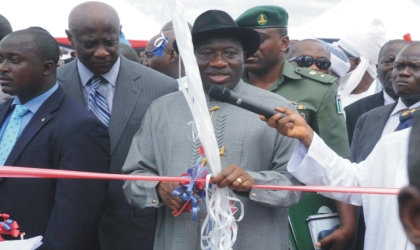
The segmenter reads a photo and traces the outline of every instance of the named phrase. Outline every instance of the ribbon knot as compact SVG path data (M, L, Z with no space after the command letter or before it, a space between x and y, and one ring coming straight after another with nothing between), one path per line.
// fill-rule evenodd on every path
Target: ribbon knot
M173 211L173 216L177 216L185 209L187 209L187 212L192 213L192 217L193 221L197 220L200 209L198 205L198 198L204 199L206 195L204 183L197 183L194 181L198 178L205 178L209 171L206 165L205 166L206 161L204 161L204 151L202 147L200 147L199 152L201 156L197 160L193 168L188 169L186 173L182 174L181 176L189 179L189 182L181 182L179 187L176 188L173 192L173 196L177 196L186 202L182 208L178 211Z

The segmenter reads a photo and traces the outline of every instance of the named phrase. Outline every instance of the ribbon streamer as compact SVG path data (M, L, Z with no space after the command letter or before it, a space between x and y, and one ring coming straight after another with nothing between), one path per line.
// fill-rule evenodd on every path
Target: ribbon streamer
M189 179L182 177L150 176L115 174L99 173L79 171L44 169L36 168L20 167L0 166L0 177L15 178L48 178L87 179L118 180L135 180L146 181L169 182L189 182ZM394 195L398 195L400 188L363 187L318 186L281 186L259 185L253 185L252 188L257 189L280 190L310 192L325 192L346 193L369 194ZM197 183L205 184L206 180L203 178L199 178L194 180Z

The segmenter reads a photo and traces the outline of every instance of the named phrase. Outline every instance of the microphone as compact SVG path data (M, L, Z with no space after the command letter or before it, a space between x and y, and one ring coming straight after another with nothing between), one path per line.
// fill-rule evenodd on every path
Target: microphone
M283 117L287 117L287 115L283 113L275 111L275 110L250 100L245 99L223 86L215 85L210 87L208 92L209 96L214 99L221 102L225 102L247 110L257 114L262 115L269 120L273 115L280 113Z

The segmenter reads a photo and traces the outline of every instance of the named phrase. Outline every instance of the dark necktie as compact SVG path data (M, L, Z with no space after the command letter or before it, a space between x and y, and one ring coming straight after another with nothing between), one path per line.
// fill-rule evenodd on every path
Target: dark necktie
M396 131L398 131L411 127L415 113L419 111L420 109L420 108L416 108L409 110L402 113L399 118L400 122L400 123L397 128Z

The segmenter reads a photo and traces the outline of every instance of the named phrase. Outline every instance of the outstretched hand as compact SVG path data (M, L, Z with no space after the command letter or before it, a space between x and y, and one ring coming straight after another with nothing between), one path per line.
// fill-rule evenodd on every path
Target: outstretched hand
M305 119L291 110L287 108L283 107L274 108L276 111L284 113L288 115L287 117L284 117L280 114L276 114L268 120L263 116L259 116L262 121L266 121L269 126L275 128L281 134L289 137L298 139L307 147L309 147L312 141L314 133L310 126L306 123Z

